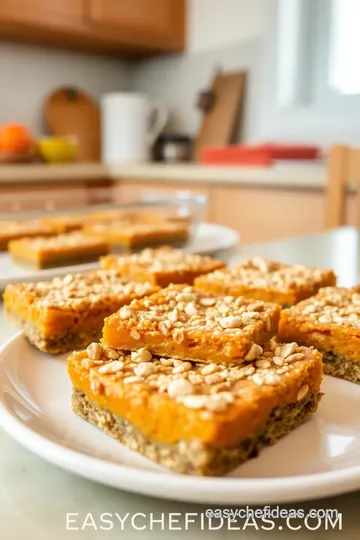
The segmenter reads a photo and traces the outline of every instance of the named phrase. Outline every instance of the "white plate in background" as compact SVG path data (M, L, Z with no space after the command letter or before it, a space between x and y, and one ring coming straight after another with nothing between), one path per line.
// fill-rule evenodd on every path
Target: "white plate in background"
M313 418L273 446L262 451L258 458L250 460L225 478L206 478L175 474L131 451L72 413L70 404L71 384L66 371L66 355L53 357L40 352L29 344L20 333L0 349L0 421L7 432L25 447L52 463L70 472L116 488L161 498L203 503L228 505L241 504L279 504L331 496L360 489L360 385L329 377L324 378L323 389L325 393L318 411Z
M98 268L98 263L89 263L43 270L29 270L14 264L11 259L8 252L0 253L0 291L4 289L7 284L12 284L22 282L30 282L35 281L48 280L58 276L65 275L69 273L86 271ZM239 242L239 236L237 232L232 229L220 225L209 223L202 223L198 227L193 240L183 249L187 252L202 254L212 254L234 248Z

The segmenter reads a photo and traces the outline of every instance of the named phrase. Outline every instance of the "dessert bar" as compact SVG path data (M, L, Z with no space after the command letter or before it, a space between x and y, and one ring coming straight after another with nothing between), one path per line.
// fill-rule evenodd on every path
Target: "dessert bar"
M224 475L250 458L255 457L265 447L272 444L308 419L316 411L321 394L322 364L321 355L318 351L293 344L281 345L271 341L264 347L260 358L243 366L232 366L196 363L154 356L145 348L132 352L105 347L98 343L92 343L85 351L72 353L68 361L68 370L73 387L72 408L77 415L99 428L129 448L170 469L185 474L215 476Z
M6 251L8 248L9 241L25 237L32 237L41 235L44 236L49 236L57 234L57 230L53 226L40 224L38 220L2 220L0 223L0 251Z
M245 297L278 303L284 307L290 306L315 294L322 287L336 285L336 277L332 270L308 267L300 265L290 265L266 260L259 257L255 257L234 268L222 269L206 275L198 277L195 281L195 286L204 290L219 294Z
M105 269L113 268L117 268L121 274L131 279L138 281L146 281L160 286L165 287L171 283L186 283L191 285L197 276L225 267L225 263L216 260L207 256L203 256L187 253L167 247L163 247L156 249L148 248L139 253L121 256L111 255L104 257L100 260L101 267Z
M27 238L11 241L8 248L13 261L17 264L28 268L43 269L97 261L100 256L105 255L109 252L110 246L106 241L99 239L87 236L80 232L74 232L66 234L62 234L50 237L43 237Z
M127 218L125 219L90 223L84 226L84 232L89 235L97 237L109 242L113 248L134 249L140 249L145 247L149 247L161 244L182 245L189 239L189 228L186 224L178 223L172 223L160 220L151 221Z
M236 299L230 296L222 297L198 290L190 286L173 284L147 298L134 301L105 320L103 335L103 343L111 347L135 350L145 345L155 354L210 363L237 363L255 359L260 353L260 345L276 334L280 312L280 305L251 300L240 297Z
M60 233L72 232L73 231L80 230L89 219L91 214L71 214L69 215L58 215L44 216L39 220L41 224L47 225L54 228Z
M155 212L141 211L118 209L113 210L109 209L92 213L90 214L92 221L103 222L114 220L123 220L130 221L133 223L148 223L171 222L191 225L191 217L179 215L172 213L161 212L160 208L155 214Z
M72 274L45 282L16 284L7 286L4 293L4 311L7 318L22 330L31 343L41 350L53 354L66 352L87 346L93 339L100 339L104 318L135 298L140 298L157 290L157 288L147 283L140 283L130 282L117 274L116 270L100 271Z
M318 294L282 312L279 330L279 339L286 341L291 341L295 340L299 343L305 345L312 345L319 349L323 355L325 373L354 382L360 383L360 286L353 289L329 287L320 290Z

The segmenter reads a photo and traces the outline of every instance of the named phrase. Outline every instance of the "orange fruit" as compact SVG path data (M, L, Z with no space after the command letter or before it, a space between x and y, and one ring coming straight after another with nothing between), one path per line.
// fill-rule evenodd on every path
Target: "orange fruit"
M15 152L20 151L25 151L31 149L34 143L34 141L28 129L24 126L20 124L5 124L0 129L0 150L3 151Z

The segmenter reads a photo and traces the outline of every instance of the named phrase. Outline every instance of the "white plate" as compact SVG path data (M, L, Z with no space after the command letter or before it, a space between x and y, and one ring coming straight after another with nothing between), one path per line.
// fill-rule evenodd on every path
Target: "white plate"
M275 504L330 496L360 489L360 386L325 376L324 386L325 396L322 401L318 413L309 421L274 446L263 451L259 457L250 461L225 478L206 478L177 475L162 468L124 447L71 412L70 403L71 384L67 376L65 358L48 356L31 347L22 335L18 335L0 350L0 416L2 424L6 431L26 447L47 460L78 475L115 487L157 497L204 503L229 504Z
M7 284L12 284L22 282L38 281L51 279L57 276L65 275L69 273L87 271L98 267L98 263L90 263L64 267L42 270L28 270L14 264L11 259L8 253L0 253L0 291L4 289ZM184 251L201 254L209 254L234 248L239 242L239 236L236 231L226 227L210 223L201 223L192 241L184 249Z

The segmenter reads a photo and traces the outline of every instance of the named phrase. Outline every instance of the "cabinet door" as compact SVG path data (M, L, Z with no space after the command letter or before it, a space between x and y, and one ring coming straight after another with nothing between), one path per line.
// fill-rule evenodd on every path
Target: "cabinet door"
M36 186L36 187L1 188L0 207L0 212L8 212L47 211L61 209L67 210L74 208L82 207L88 204L89 200L89 196L88 189L83 185L78 185L72 186L52 184L51 187Z
M262 189L243 186L213 188L213 222L235 229L241 235L241 244L259 243L320 232L323 228L323 202L324 198L322 190L305 190L266 188ZM306 208L306 220L302 212L294 212L295 208ZM281 219L278 218L281 212Z
M119 39L131 37L138 42L155 46L161 44L165 47L184 48L184 24L185 0L89 0L89 15L91 23L107 28L111 33L119 32Z
M1 0L0 5L0 23L12 24L15 26L32 27L37 26L49 26L55 28L61 28L65 29L70 28L74 25L81 25L84 19L83 4L83 0Z

